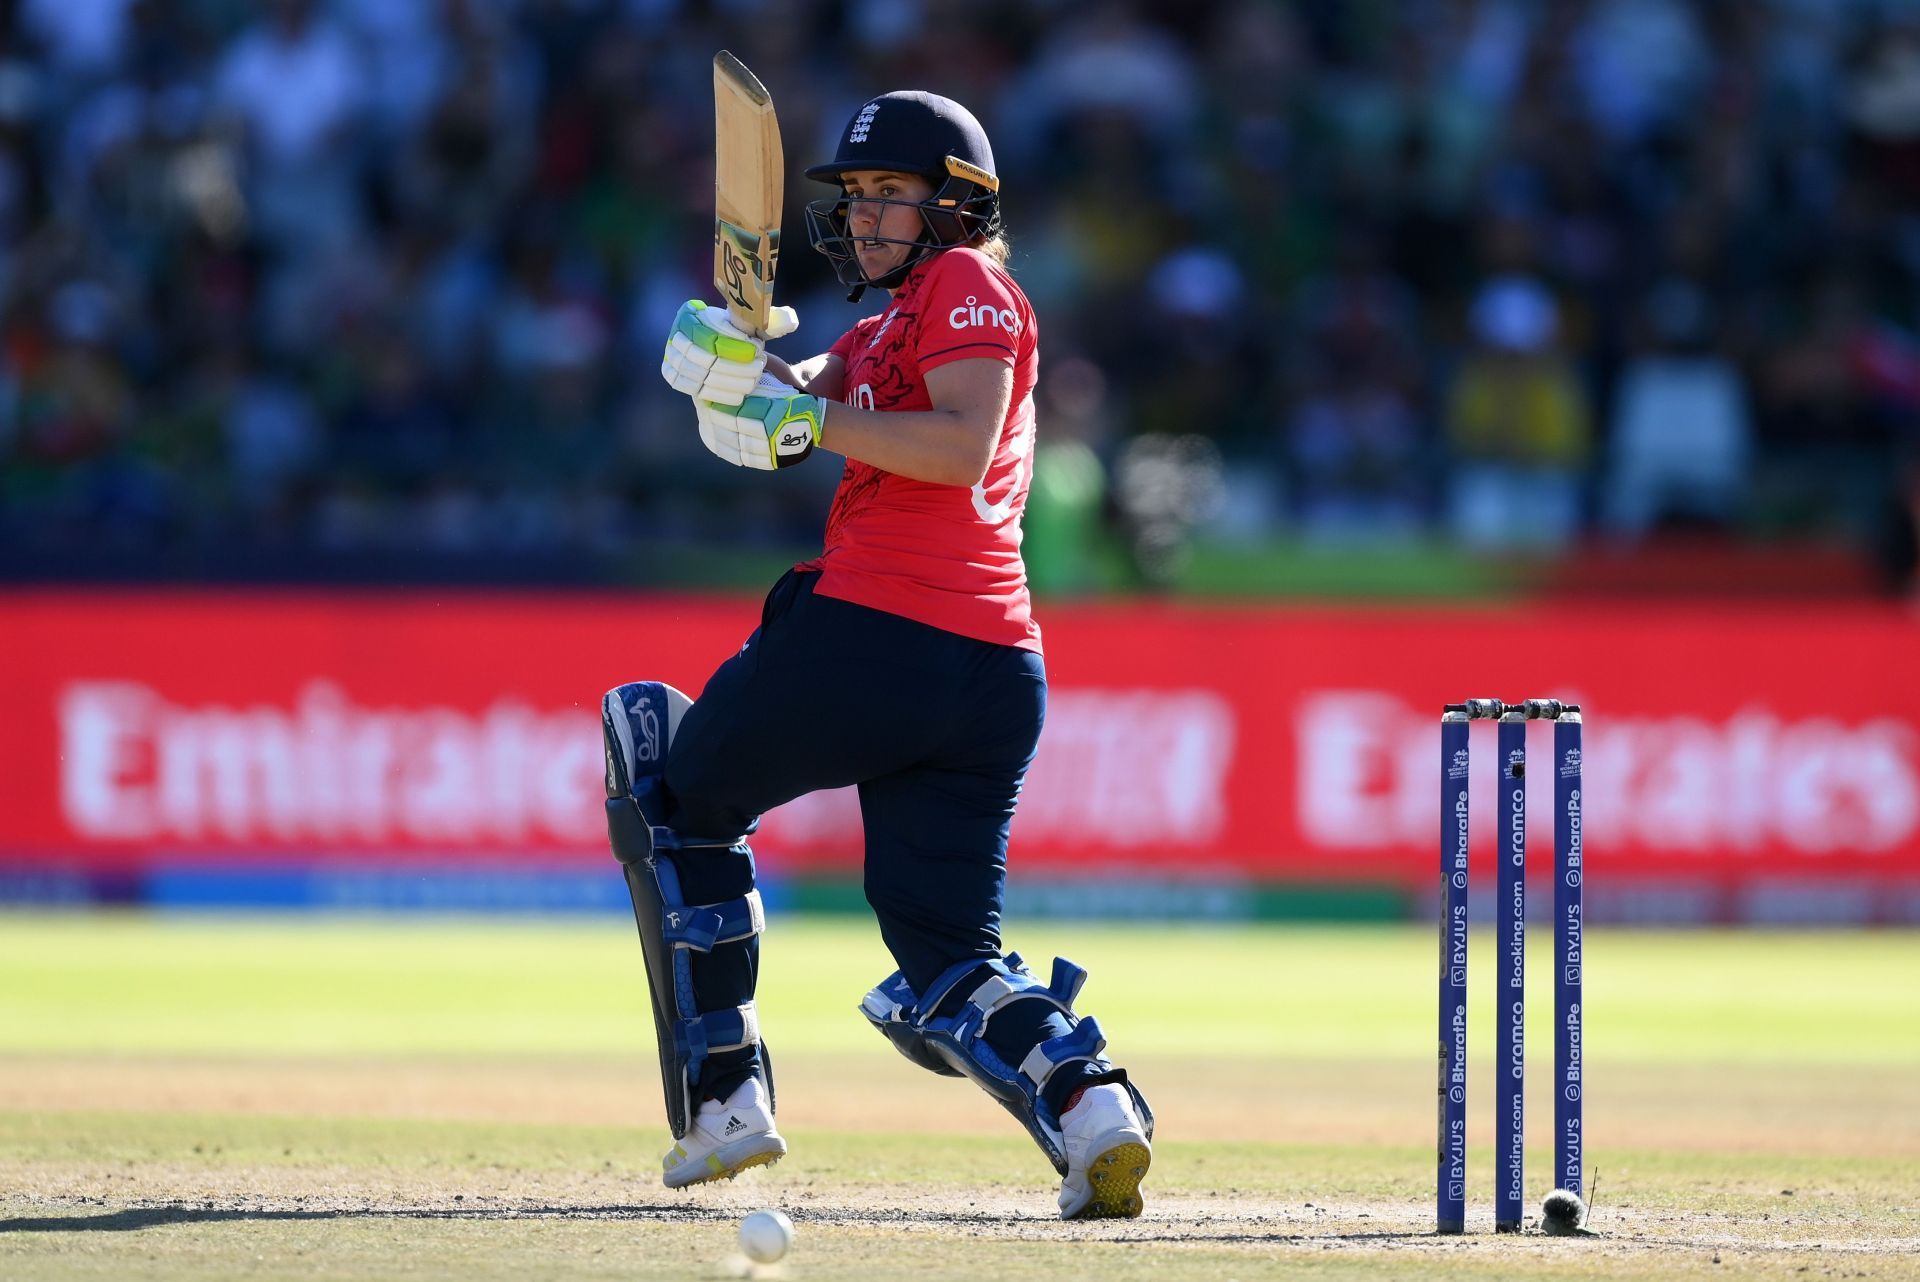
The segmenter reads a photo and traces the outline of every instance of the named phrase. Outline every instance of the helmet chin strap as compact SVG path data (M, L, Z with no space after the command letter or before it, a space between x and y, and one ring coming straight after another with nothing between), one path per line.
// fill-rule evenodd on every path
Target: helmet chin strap
M915 248L906 260L877 278L864 280L854 287L848 296L849 303L857 303L867 288L872 287L890 290L898 287L912 268L927 258L929 249L935 251L948 247L924 241L914 242Z
M864 280L853 287L846 300L850 303L857 303L869 287L891 290L900 284L909 270L918 260L903 263L878 278Z

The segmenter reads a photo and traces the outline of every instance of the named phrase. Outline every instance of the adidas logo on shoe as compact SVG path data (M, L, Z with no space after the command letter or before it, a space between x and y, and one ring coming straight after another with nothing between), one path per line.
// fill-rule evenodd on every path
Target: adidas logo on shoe
M730 1104L709 1098L702 1102L694 1123L663 1162L663 1182L667 1188L681 1188L710 1181L732 1179L742 1171L779 1161L787 1152L787 1144L775 1131L767 1094L758 1079L750 1079L733 1094Z

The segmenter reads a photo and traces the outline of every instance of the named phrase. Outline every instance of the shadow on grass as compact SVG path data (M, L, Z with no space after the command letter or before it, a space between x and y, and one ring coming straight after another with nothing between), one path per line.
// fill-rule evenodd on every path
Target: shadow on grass
M1152 1235L1133 1235L1113 1240L1124 1245L1166 1243L1188 1246L1201 1245L1264 1245L1319 1243L1451 1243L1462 1239L1441 1236L1431 1231L1402 1231L1382 1230L1347 1233L1314 1233L1275 1230L1270 1232L1201 1233Z
M244 1208L169 1205L125 1208L95 1213L0 1219L0 1236L15 1233L71 1233L126 1232L184 1224L349 1220L500 1221L530 1219L588 1221L597 1220L656 1220L682 1223L732 1221L741 1213L735 1208L678 1203L595 1206L417 1207ZM1385 1230L1338 1234L1301 1233L1296 1229L1173 1234L1129 1232L1138 1222L1114 1222L1117 1237L1080 1240L1089 1244L1106 1240L1117 1245L1156 1243L1249 1245L1312 1241L1353 1243L1433 1240L1431 1232ZM866 1223L905 1227L917 1224L1009 1228L1031 1225L1036 1231L1059 1225L1051 1216L1020 1217L981 1212L944 1212L914 1209L808 1207L791 1210L795 1220L843 1224Z
M717 1220L737 1218L737 1213L699 1206L640 1206L475 1208L367 1207L309 1209L164 1206L129 1208L99 1213L0 1219L0 1233L71 1232L125 1232L178 1224L386 1219L404 1220L631 1219Z

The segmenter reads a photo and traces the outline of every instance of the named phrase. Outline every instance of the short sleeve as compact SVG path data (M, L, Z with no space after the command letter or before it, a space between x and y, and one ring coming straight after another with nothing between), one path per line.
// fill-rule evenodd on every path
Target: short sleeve
M1022 335L1032 323L1031 312L1019 291L980 254L959 250L945 253L928 282L915 356L922 372L955 360L975 358L995 359L1015 365Z
M827 355L831 357L839 357L844 364L850 361L858 331L856 327L845 332L828 350Z

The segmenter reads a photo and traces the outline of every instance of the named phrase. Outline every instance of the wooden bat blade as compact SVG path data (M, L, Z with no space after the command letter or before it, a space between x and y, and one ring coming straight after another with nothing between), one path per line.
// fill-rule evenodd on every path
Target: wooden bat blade
M715 126L715 228L714 281L736 322L757 333L766 332L778 257L784 189L784 164L778 124L770 94L758 78L733 55L723 50L714 56Z

